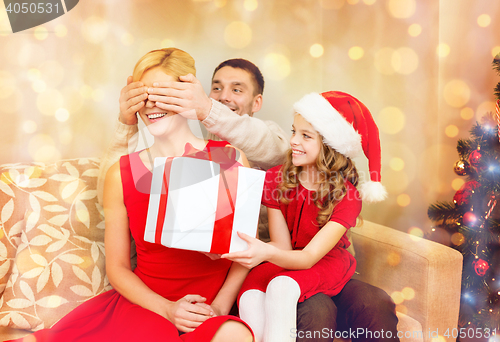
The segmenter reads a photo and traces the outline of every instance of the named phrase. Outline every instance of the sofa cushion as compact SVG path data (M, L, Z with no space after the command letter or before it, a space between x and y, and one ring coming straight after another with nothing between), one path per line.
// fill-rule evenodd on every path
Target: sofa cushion
M24 218L12 225L0 242L9 243L17 248L10 266L12 270L0 302L0 325L14 328L35 330L50 327L59 319L84 301L110 288L105 273L104 250L104 224L101 207L97 204L96 182L98 171L98 161L85 159L62 161L51 165L40 167L36 179L45 180L36 182L40 186L24 187L14 171L9 173L12 183L7 185L15 190L13 198L4 205L3 211L14 212L16 208L24 207ZM20 169L19 174L26 174L25 169ZM8 207L12 202L13 210ZM27 203L17 203L23 200ZM16 224L16 231L12 232Z

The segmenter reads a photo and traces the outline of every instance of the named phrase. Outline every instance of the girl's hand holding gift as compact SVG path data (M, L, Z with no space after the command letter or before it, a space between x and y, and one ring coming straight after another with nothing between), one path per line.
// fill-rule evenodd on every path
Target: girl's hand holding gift
M269 259L275 247L266 243L265 243L260 240L243 233L238 232L238 236L242 239L248 243L248 249L244 251L238 252L228 253L221 255L221 258L230 260L234 262L237 262L247 268L250 269L258 265L264 261Z

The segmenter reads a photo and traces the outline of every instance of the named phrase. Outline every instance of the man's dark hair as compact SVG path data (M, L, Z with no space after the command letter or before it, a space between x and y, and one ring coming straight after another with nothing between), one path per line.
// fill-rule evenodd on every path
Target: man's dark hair
M240 58L230 59L223 62L218 65L215 69L212 78L212 80L218 70L222 68L227 66L235 68L242 69L248 72L252 75L255 84L255 94L253 95L263 94L264 86L264 79L262 74L258 67L250 61Z

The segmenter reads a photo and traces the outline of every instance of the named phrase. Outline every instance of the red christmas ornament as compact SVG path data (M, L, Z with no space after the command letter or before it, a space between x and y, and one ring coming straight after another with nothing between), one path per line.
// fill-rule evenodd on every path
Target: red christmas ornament
M486 272L489 268L489 264L485 261L481 259L476 259L478 260L473 261L472 265L474 266L474 269L477 275L483 277L486 273Z
M463 223L468 226L472 226L476 221L477 219L474 213L472 212L468 212L463 215Z
M469 200L472 194L475 189L481 186L481 185L478 181L472 180L473 181L466 182L456 193L453 198L454 203L455 203L460 206L469 203Z
M478 168L481 166L482 162L481 160L482 156L481 152L478 150L474 150L469 156L469 164L473 167L477 169Z

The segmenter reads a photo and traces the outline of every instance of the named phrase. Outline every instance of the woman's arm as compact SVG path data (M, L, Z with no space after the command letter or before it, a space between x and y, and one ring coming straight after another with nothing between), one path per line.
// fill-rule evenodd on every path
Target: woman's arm
M231 266L225 281L211 305L212 309L214 310L217 315L227 315L230 311L236 299L238 293L249 271L249 270L240 264L233 262Z
M277 209L268 209L271 242L266 244L259 240L251 237L245 234L237 234L248 243L250 247L246 251L224 254L221 257L237 262L248 268L252 268L264 261L268 261L281 267L292 270L307 269L313 266L335 246L346 231L345 227L338 223L330 221L324 226L320 230L306 246L303 250L291 250L290 239L286 222L281 212Z
M154 292L136 275L132 272L130 262L130 233L127 212L123 200L123 194L119 163L115 163L109 170L106 177L104 188L104 207L106 228L105 233L106 267L107 276L114 289L130 301L144 308L152 311L164 317L170 321L181 331L191 331L211 316L210 310L192 303L206 301L203 297L196 295L189 295L176 302L172 302Z

